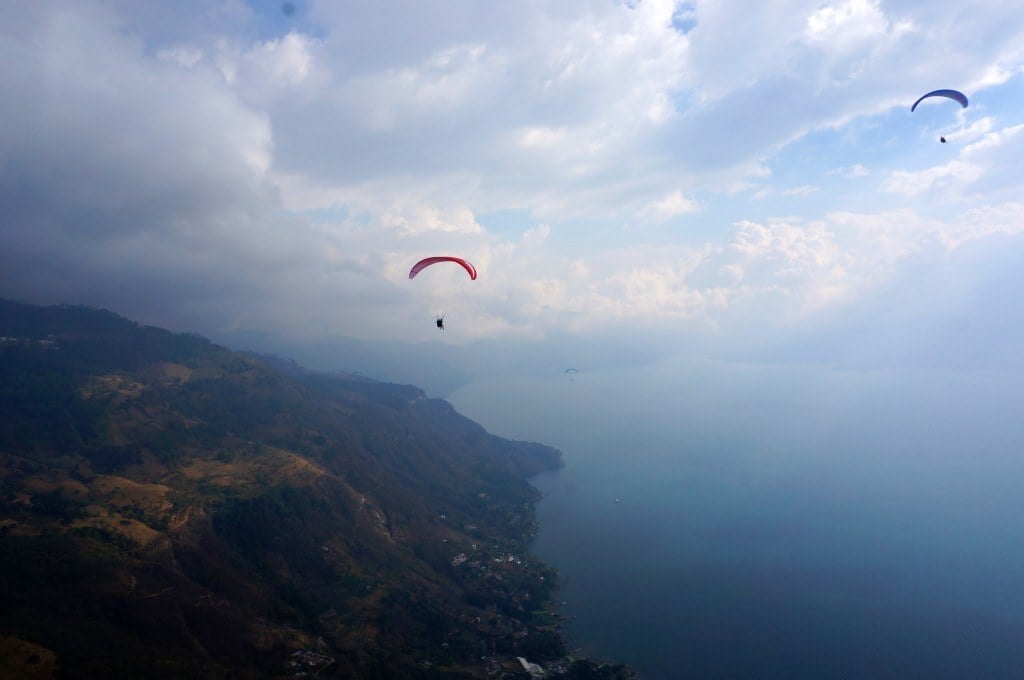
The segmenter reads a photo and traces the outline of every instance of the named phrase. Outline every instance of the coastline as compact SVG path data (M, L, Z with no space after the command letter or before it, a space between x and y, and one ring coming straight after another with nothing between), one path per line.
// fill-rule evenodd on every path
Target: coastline
M532 515L531 530L525 539L524 547L527 554L556 579L548 600L541 609L532 612L532 623L538 632L551 632L556 634L565 652L559 657L542 664L536 663L525 657L518 658L524 671L530 674L531 678L569 677L580 680L640 680L640 676L625 664L611 659L596 659L583 653L583 648L573 646L566 630L566 622L573 620L576 616L564 616L558 609L566 603L560 597L564 584L557 566L542 559L534 550L535 541L543 530L543 526L536 518L536 505L545 499L546 494L533 483L539 475L555 473L565 467L564 461L559 456L559 465L532 474L526 479L537 493L530 505Z

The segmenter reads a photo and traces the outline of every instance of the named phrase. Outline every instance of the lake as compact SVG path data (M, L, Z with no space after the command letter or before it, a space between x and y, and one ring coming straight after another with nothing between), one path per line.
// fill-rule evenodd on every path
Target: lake
M1024 672L1024 458L1021 454L1024 380L994 371L845 371L820 367L674 361L656 366L616 371L482 378L447 397L459 411L499 435L548 443L563 450L566 467L531 480L546 496L537 506L542 529L532 550L560 571L568 640L589 656L625 662L647 678L908 678L1021 677Z

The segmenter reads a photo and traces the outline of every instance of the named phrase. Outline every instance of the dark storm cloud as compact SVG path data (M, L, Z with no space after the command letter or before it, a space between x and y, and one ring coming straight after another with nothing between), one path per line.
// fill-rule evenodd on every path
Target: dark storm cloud
M185 69L144 52L136 40L115 30L105 12L83 5L67 12L27 4L23 13L8 11L0 29L3 56L0 77L5 95L0 103L0 202L5 206L4 227L0 234L0 289L4 295L36 302L77 302L107 306L148 321L190 323L224 315L230 300L258 295L274 271L294 262L306 246L288 229L302 226L279 218L274 190L264 178L271 151L269 126L263 117L245 108L224 86L220 73Z

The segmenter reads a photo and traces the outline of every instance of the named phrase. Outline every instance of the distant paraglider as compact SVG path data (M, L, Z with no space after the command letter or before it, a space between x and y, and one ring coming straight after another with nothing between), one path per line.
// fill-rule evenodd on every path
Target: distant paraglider
M919 98L910 108L912 113L920 103L925 99L933 97L943 97L951 99L960 103L965 109L968 105L968 98L962 93L956 90L948 89L939 89L927 93Z
M575 368L568 368L564 370L564 374L569 376L571 382L574 381L574 376L579 374L581 372Z
M472 280L477 279L477 272L473 264L462 258L450 256L435 256L422 259L413 266L409 273L408 278L412 279L424 269L432 265L443 262L452 262L461 265L467 272Z

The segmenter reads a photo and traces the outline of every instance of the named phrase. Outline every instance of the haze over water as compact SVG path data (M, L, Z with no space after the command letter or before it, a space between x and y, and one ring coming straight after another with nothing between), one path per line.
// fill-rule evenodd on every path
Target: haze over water
M458 410L497 434L547 443L563 450L566 468L532 480L547 495L537 508L542 528L533 551L561 571L569 640L590 655L628 663L646 678L707 677L1019 677L1024 665L1024 583L1024 509L1020 380L991 371L842 371L825 367L674 362L652 367L574 376L488 378L469 385L448 397Z

